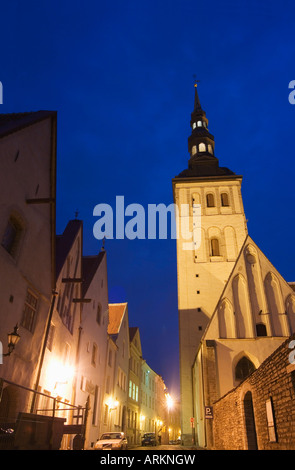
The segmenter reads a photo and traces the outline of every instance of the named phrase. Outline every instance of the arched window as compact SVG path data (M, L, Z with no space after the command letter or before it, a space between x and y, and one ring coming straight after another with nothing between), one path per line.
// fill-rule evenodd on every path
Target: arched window
M211 247L211 256L220 256L219 241L217 238L212 238L210 243Z
M267 334L266 325L263 323L259 323L257 324L256 325L256 331L257 337L260 336L267 336Z
M192 148L192 155L195 155L197 153L197 149L195 144Z
M102 314L101 305L99 304L97 308L96 320L99 325L101 324L101 320Z
M224 208L225 207L229 206L229 198L227 193L221 193L221 204Z
M200 143L199 146L199 152L205 152L206 150L206 145L204 143Z
M23 225L21 223L18 218L11 214L8 221L3 235L1 244L9 254L13 257L15 257L17 253L19 245L24 229Z
M193 129L197 128L196 127L196 122L194 122L192 126Z
M208 152L212 154L213 154L213 149L211 144L208 144Z
M238 362L235 369L235 379L241 381L248 377L252 372L256 369L253 363L245 356L243 356Z
M198 121L197 124L198 127L202 127L202 121Z
M211 193L207 194L206 197L207 207L215 207L214 195Z

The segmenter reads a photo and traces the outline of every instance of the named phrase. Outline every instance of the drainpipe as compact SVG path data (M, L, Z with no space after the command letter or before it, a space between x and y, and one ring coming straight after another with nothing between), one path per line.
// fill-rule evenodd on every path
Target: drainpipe
M39 384L45 355L46 347L50 329L51 321L53 314L55 302L57 294L57 293L58 292L54 291L52 293L52 297L50 309L47 321L47 323L42 347L40 360L37 374L36 383L34 389L36 391L38 391ZM36 399L36 394L34 393L31 405L31 410L29 411L33 414L35 405Z

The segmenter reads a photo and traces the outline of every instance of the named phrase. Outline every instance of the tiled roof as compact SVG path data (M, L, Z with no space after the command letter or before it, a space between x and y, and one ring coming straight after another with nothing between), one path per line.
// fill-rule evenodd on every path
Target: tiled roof
M127 303L118 303L114 304L109 304L109 317L108 334L113 335L118 334L120 329L123 317L126 309Z
M31 111L33 112L16 113L0 114L0 138L9 134L17 131L25 127L27 127L37 122L45 119L49 117L56 116L58 112L54 111Z

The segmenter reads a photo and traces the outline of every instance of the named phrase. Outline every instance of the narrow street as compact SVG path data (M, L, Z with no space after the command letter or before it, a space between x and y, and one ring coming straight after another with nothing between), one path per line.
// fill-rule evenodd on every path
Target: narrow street
M151 446L131 446L130 445L129 450L141 450L153 452L154 451L163 451L161 450L168 451L180 451L178 452L186 451L191 450L189 451L204 450L194 446L189 446L173 445L165 444L167 445Z

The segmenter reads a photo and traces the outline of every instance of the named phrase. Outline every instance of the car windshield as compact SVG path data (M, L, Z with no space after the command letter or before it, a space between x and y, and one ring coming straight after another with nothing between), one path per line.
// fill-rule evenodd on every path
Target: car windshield
M106 433L102 435L100 439L101 440L117 439L121 439L122 437L123 436L119 433Z

